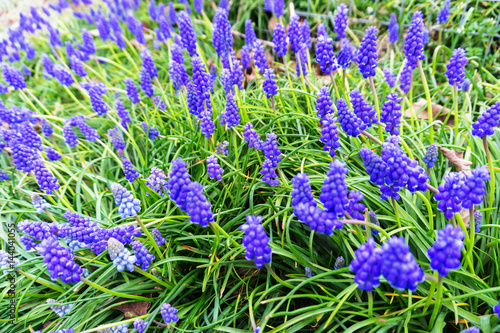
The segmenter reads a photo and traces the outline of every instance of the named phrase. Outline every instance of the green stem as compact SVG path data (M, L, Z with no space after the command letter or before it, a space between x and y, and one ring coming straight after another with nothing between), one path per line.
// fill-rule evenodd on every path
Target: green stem
M209 224L214 231L216 230L222 234L228 239L229 239L234 246L238 247L241 245L232 238L230 236L226 231L219 226L217 222L211 222Z
M396 220L397 218L398 228L401 229L401 223L398 211L396 202L392 196L391 198L392 204L395 212ZM400 236L402 236L402 231L400 231Z
M289 72L288 67L287 65L285 56L283 56L283 61L287 77L290 87L290 88L292 91L292 95L297 108L297 112L300 113L301 113L301 111L298 103L294 92L293 89L292 83Z
M373 295L372 291L369 291L368 294L368 316L369 318L373 317Z
M457 139L458 141L458 135L459 119L457 94L457 90L456 81L453 86L453 90L454 106L454 125L455 131L454 130L455 140L454 139L455 144L458 144Z
M489 203L488 205L489 209L487 212L486 218L486 222L490 221L491 214L493 210L494 206L495 184L495 173L489 148L487 140L487 135L483 136L483 143L486 154L487 159L490 173L490 184Z
M141 220L138 215L135 215L135 218L137 222L140 226L142 230L146 235L149 240L152 244L155 250L159 257L159 258L163 259L163 255L156 242L145 226Z
M374 84L373 78L371 75L369 78L370 85L372 92L374 100L375 107L377 112L377 116L379 120L381 116L381 111L379 107L379 103L377 95ZM384 142L383 130L382 132L382 127L381 123L379 123L378 130L380 141Z
M433 124L433 117L431 99L430 93L427 82L426 77L421 64L420 60L417 60L417 63L422 80L423 85L427 102L428 118L429 124ZM429 137L430 143L434 143L434 130L432 126L430 126L429 131Z
M432 328L437 317L437 316L440 312L442 302L443 290L443 277L439 276L437 284L437 288L436 299L434 307L431 318L429 322L429 324L428 328Z

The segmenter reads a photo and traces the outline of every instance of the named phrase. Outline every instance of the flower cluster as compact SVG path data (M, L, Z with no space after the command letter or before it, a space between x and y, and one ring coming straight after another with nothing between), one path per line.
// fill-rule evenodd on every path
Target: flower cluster
M450 85L456 85L459 89L462 84L465 78L465 71L464 69L468 61L466 55L465 50L461 48L458 48L453 50L452 56L449 62L446 67L445 75L448 79Z
M166 242L166 239L162 237L161 233L160 232L157 228L153 228L152 233L153 238L158 246L160 246Z
M368 128L372 126L372 123L377 125L378 121L377 114L374 108L365 101L359 90L356 89L351 91L350 95L350 99L354 112L359 119L361 119L366 126Z
M179 319L177 315L178 310L174 307L167 303L163 303L161 307L161 314L166 323L169 324L172 322L174 323L178 321Z
M220 181L223 177L221 176L224 171L219 164L218 161L217 157L213 156L208 156L206 162L207 160L208 165L207 166L207 171L209 175L210 180L211 179L215 178Z
M115 183L110 186L115 199L115 203L118 207L118 212L121 214L122 218L132 217L137 215L137 214L141 209L140 205L141 203L139 199L134 198L133 194L125 189L124 187L116 183Z
M69 249L62 247L56 238L52 237L48 237L43 239L42 243L38 246L38 251L43 257L43 262L47 265L47 269L50 273L51 280L55 280L61 278L62 282L67 283L72 283L79 282L82 272L82 268L73 261L73 252Z
M63 305L50 305L51 310L55 312L59 317L63 317L65 315L70 311L73 304L65 304L67 305L61 304ZM50 304L59 303L61 303L54 299L47 299L46 303Z
M350 264L349 269L356 274L354 280L358 285L359 290L371 291L380 285L381 266L382 258L382 249L377 247L373 238L371 237L355 251L355 257Z
M430 259L430 268L439 272L439 276L445 277L449 274L450 270L459 269L460 265L461 250L464 248L463 240L465 236L464 232L458 226L454 228L451 224L447 224L445 228L441 230L438 230L437 238L433 245L427 252Z
M359 68L360 72L364 78L372 77L376 75L375 69L377 66L378 55L377 54L377 40L376 42L378 32L377 27L372 26L365 29L365 35L361 42L360 48L357 57L357 61Z
M500 101L498 101L479 116L476 121L472 125L472 135L479 137L483 137L487 135L490 136L494 134L494 130L496 126L498 126L500 119Z
M147 248L139 241L137 240L132 243L132 248L134 252L134 254L136 258L136 263L137 265L141 265L142 269L145 270L149 267L150 263L150 262L154 260L155 256L151 254L149 254Z
M110 237L107 242L107 247L110 258L113 262L113 264L119 272L123 272L126 267L131 273L134 269L134 266L133 266L136 261L136 256L131 256L129 252L124 246L121 242L112 237Z
M401 121L402 112L401 111L401 106L400 104L403 99L402 97L398 97L398 93L392 93L386 96L387 101L383 104L382 109L380 121L386 124L385 130L392 135L399 135L399 128Z
M242 225L240 228L245 234L243 238L243 244L246 249L245 257L248 261L253 259L258 269L262 268L265 264L269 264L271 261L271 255L272 251L269 245L269 239L262 225L262 216L257 216L247 215L246 218L247 224Z
M325 118L320 122L323 124L323 128L321 131L320 141L325 144L323 149L326 151L329 151L330 156L333 157L335 156L335 150L340 148L339 136L337 126L335 123L336 119L333 114L327 114Z

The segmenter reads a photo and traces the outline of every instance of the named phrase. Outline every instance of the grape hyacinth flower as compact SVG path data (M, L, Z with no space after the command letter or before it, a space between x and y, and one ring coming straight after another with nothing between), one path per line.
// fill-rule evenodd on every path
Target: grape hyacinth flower
M334 111L332 107L333 103L330 97L330 91L328 87L326 86L322 86L317 94L317 97L316 104L315 108L317 112L317 117L319 117L321 122L322 121L323 121L328 114L334 114Z
M479 166L474 169L471 173L465 177L462 189L459 193L459 197L462 201L462 208L469 209L476 205L480 205L483 201L484 196L486 192L485 186L486 186L485 181L490 179L490 174L487 168L483 166Z
M107 247L110 258L113 262L113 264L117 269L118 272L123 272L126 267L131 273L134 269L134 264L136 261L136 257L130 255L129 251L125 248L123 244L116 239L112 237L110 237L107 242Z
M399 36L399 27L397 19L395 13L391 13L390 18L388 31L389 37L389 42L390 44L394 44L398 42Z
M348 24L348 9L346 5L342 3L336 8L336 13L334 19L334 30L337 34L337 39L340 40L346 37L346 36L345 32Z
M426 164L427 168L432 168L437 160L438 154L437 148L435 144L433 143L432 143L427 150L425 155L422 160Z
M177 322L179 319L177 315L178 310L174 307L169 304L165 303L163 303L161 307L161 314L166 323L168 324Z
M277 87L276 80L275 81L276 76L274 73L274 69L270 68L269 68L267 69L266 69L263 76L265 80L264 79L263 86L263 90L266 94L267 99L272 98L277 95L278 91Z
M374 224L378 226L380 226L380 223L376 215L373 211L369 211L368 215L370 223ZM374 234L374 235L379 233L379 230L375 229L371 229L372 234Z
M69 124L67 124L63 126L63 134L65 142L72 148L79 144L78 139L72 128Z
M201 123L200 128L201 126L201 131L204 135L206 139L210 138L210 136L214 134L215 130L215 125L212 119L211 110L210 111L205 111L201 112L200 117Z
M218 161L217 157L213 156L209 156L206 160L208 164L207 166L207 170L210 179L214 179L215 177L219 182L222 178L221 174L224 172L224 171L218 163Z
M9 268L13 266L18 266L20 262L19 259L14 257L14 260L12 260L12 256L4 250L0 250L0 268L5 270L0 274L9 273L13 270L8 269L6 270L4 269Z
M354 57L352 53L352 48L349 41L347 39L343 40L343 41L341 50L339 51L337 60L338 64L344 71L349 67L351 62Z
M193 27L192 22L190 17L186 11L181 11L178 16L179 26L179 31L181 38L182 44L187 51L191 57L197 55L196 46L196 34Z
M141 209L140 205L141 203L139 199L134 198L133 194L125 189L124 187L116 183L112 183L111 188L112 192L115 199L115 203L119 206L118 211L123 218L131 217L136 216Z
M463 239L466 236L459 226L455 227L448 223L445 228L437 231L437 238L433 245L427 252L430 259L430 269L438 271L440 277L447 276L451 270L460 268L461 260L460 262L461 252L464 247Z
M47 201L37 193L32 193L31 197L33 206L35 210L36 210L38 214L42 214L44 210L50 208L51 205L47 203Z
M419 266L410 250L409 246L405 244L405 238L393 236L387 240L387 242L382 245L382 250L381 273L387 280L392 287L402 291L407 288L411 291L415 293L418 283L424 282L424 273L421 267Z
M429 30L430 29L424 28L424 33L423 31L422 39L424 44L428 44L430 40L429 33L430 33Z
M60 188L58 181L43 164L42 160L36 160L34 163L34 167L33 171L41 190L45 191L48 194L52 194L52 191Z
M377 35L378 31L376 27L372 26L365 29L365 36L363 37L357 57L357 61L359 68L360 72L364 78L372 77L376 75L375 69L377 66L378 55L377 54Z
M301 43L305 44L306 48L309 49L312 47L312 40L310 34L311 36L309 25L307 20L304 20L300 26Z
M134 327L138 332L139 333L144 333L145 330L149 323L149 321L144 321L144 320L140 318L136 318L133 323Z
M0 170L0 181L4 181L9 179L9 177L5 171L1 169Z
M359 90L356 89L351 91L350 95L350 99L354 112L358 118L362 120L363 122L368 128L372 126L372 123L377 125L378 121L377 114L374 108L365 101Z
M253 49L253 45L254 45L257 39L254 29L252 25L252 21L250 19L245 21L245 43L247 47L251 50Z
M299 16L295 14L294 14L290 16L290 18L288 30L288 36L292 52L297 53L299 52L302 47L301 42L302 44L302 37L300 33L300 29Z
M155 106L160 110L163 111L165 111L166 107L166 103L162 100L160 96L154 96L153 98Z
M180 208L182 210L186 211L186 198L188 191L188 186L190 183L189 175L187 171L186 163L181 159L183 158L179 157L172 161L172 169L169 175L170 175L167 185L170 192L170 199L174 201Z
M275 170L273 166L273 161L267 158L263 161L262 168L260 172L260 173L263 177L261 179L272 187L281 185L279 180L277 180L277 175Z
M394 88L397 80L397 77L393 74L389 68L384 68L383 70L384 78L385 76L385 81L387 84L391 89Z
M141 266L142 269L146 271L149 266L151 261L155 260L155 256L151 254L149 254L147 248L139 241L137 240L132 243L132 247L134 254L136 258L136 264Z
M211 209L211 205L204 194L202 185L195 181L192 181L187 187L187 193L185 201L186 203L186 211L189 216L192 223L199 224L203 227L208 226L208 223L215 221Z
M216 147L216 153L222 155L228 156L229 150L229 146L228 148L229 143L227 141L223 141L223 142L218 144Z
M59 317L63 317L65 315L70 311L73 304L68 304L64 305L51 305L49 306L53 312L57 314ZM60 302L54 299L47 299L46 302L47 304L60 303Z
M166 194L168 190L167 187L166 176L163 170L159 168L154 167L151 169L151 173L149 177L148 177L144 180L147 186L157 193L162 197ZM147 196L149 196L149 193L146 193Z
M466 92L469 91L471 83L471 80L467 78L467 79L464 80L460 88L461 90Z
M148 136L151 140L155 140L158 135L159 135L159 131L154 128L155 127L149 126L146 122L142 122L141 125L143 129L143 130Z
M334 266L334 270L337 270L345 267L346 263L344 258L342 256L338 256L336 260Z
M329 75L337 69L335 54L333 50L333 40L327 35L325 30L325 34L319 34L318 32L317 42L315 46L316 61L320 66L321 70L326 74ZM321 29L327 30L322 22L320 25Z
M50 237L44 239L38 248L39 253L44 257L43 262L47 264L47 269L50 273L51 280L55 280L61 278L62 282L67 283L75 283L80 281L80 277L82 273L82 268L73 261L73 255L72 251L60 245L57 239Z
M387 101L383 104L382 109L380 121L386 124L385 130L392 135L399 135L399 128L401 121L402 112L401 111L401 106L400 104L403 99L398 97L398 93L392 93L386 96Z
M307 54L307 49L305 44L301 44L302 46L298 53L297 54L297 59L298 63L296 67L297 76L300 77L300 76L304 76L304 77L308 75L307 66L308 57Z
M475 211L474 214L474 218L475 232L478 233L481 231L481 227L483 218L481 211Z
M178 19L177 14L175 10L174 4L171 2L169 2L168 7L168 16L171 23L172 24L174 25L178 24Z
M363 214L366 208L366 206L360 201L364 200L364 196L360 191L352 190L349 193L348 199L349 201L349 205L347 211L350 216L354 219L364 221L364 214Z
M269 239L262 225L262 216L257 216L247 215L246 218L247 224L242 225L240 228L245 234L242 242L246 249L245 256L246 260L254 260L257 268L261 269L265 264L269 264L271 261L271 248L269 245Z
M449 84L453 86L460 87L463 82L465 78L465 67L468 61L465 50L461 48L458 48L453 50L452 56L449 62L446 67L447 68L445 74L448 80Z
M94 128L85 123L83 116L76 116L75 119L76 124L79 128L81 132L87 140L91 141L95 141L100 138L100 136Z
M29 121L25 121L20 125L19 132L22 138L24 144L29 147L38 150L42 150L42 143L41 139L36 132Z
M366 126L361 119L356 116L350 109L348 105L344 99L340 98L337 101L337 115L342 128L348 136L356 137L360 135L362 131L366 129Z
M258 135L256 131L251 123L247 123L244 127L244 131L243 135L245 139L246 142L249 143L249 148L253 147L258 150L262 149L262 145L265 144L260 140Z
M9 92L9 90L8 86L7 86L2 83L0 83L0 94L5 94Z
M344 217L344 211L348 209L349 205L348 196L348 192L346 180L346 176L349 171L347 168L345 163L337 159L332 162L324 180L319 199L323 204L325 209L329 212L335 213L336 217Z
M285 56L287 52L288 48L288 43L285 26L284 26L281 22L276 24L273 34L273 42L274 46L273 48L276 53L276 56L280 58Z
M16 166L16 169L27 173L31 172L35 167L35 163L39 158L37 152L33 149L21 143L19 140L14 139L9 142L9 147L11 148L13 161Z
M278 147L276 140L278 138L276 134L272 133L265 134L267 138L266 141L262 143L262 150L267 160L268 158L272 163L272 167L277 167L278 164L281 160L281 152Z
M70 65L75 74L81 77L86 77L87 75L87 73L83 64L79 58L75 55L72 55L70 58Z
M115 148L115 149L120 150L124 150L126 146L124 141L120 133L116 127L108 130L108 136Z
M408 30L408 32L405 38L404 48L407 65L414 69L416 68L418 60L424 60L425 56L423 52L424 47L423 40L423 29L424 25L422 13L419 11L415 11L413 14L412 21Z
M154 239L157 246L161 246L162 244L166 243L166 239L163 237L162 236L160 232L157 228L153 228L152 233L153 239Z
M487 135L490 136L494 134L494 129L498 124L500 120L500 101L498 101L479 116L476 121L472 125L472 135L479 137L483 137Z
M438 203L437 207L439 211L444 212L444 214L447 219L451 219L455 213L459 213L462 209L462 205L461 194L463 190L465 176L460 172L451 172L446 175L443 178L445 182L444 184L438 187L438 193L435 194L434 198Z
M126 77L124 80L126 92L129 99L133 104L135 104L139 103L140 99L139 98L139 93L136 86L135 86L133 81L130 77Z
M129 160L125 159L122 162L123 169L126 179L131 183L133 183L135 179L141 176L137 171Z
M140 71L140 84L141 88L148 97L152 97L154 94L154 89L148 71L143 68Z
M325 144L323 150L325 151L329 151L329 155L334 158L335 154L335 150L340 148L340 144L339 139L337 126L335 123L336 119L333 114L327 114L321 122L323 126L321 133L320 141Z
M212 31L213 37L212 42L218 56L221 57L226 56L231 49L233 45L231 29L231 25L228 19L228 12L222 8L218 8L214 16L213 23L213 27ZM254 42L252 39L252 46ZM251 26L251 20L250 23Z
M245 45L244 45L241 50L241 64L244 69L246 69L250 68L251 58L249 50L247 46Z
M401 89L404 93L408 93L410 91L412 82L414 67L413 67L407 62L406 61L402 71L401 72L399 80Z
M16 68L11 66L4 62L3 61L0 65L5 80L10 86L14 88L14 90L21 90L25 88L26 88L26 84L24 80L24 77L20 70Z
M309 267L305 267L305 276L309 278L313 276L314 275L310 268Z
M128 124L131 120L129 116L129 114L123 103L120 99L117 99L115 102L115 106L117 113L118 116L121 120L121 124L126 130Z
M277 18L281 17L283 15L284 7L285 9L285 4L284 0L273 0L273 11Z
M141 49L140 56L142 60L142 67L148 74L151 79L152 79L158 76L157 68L156 67L151 54L149 50L145 47Z
M499 299L499 303L493 307L493 311L496 313L497 313L499 320L500 318L500 301Z
M268 68L268 64L265 52L264 46L261 41L257 40L254 44L254 52L253 57L255 62L255 66L258 68L260 73L263 74L266 69Z
M306 173L299 173L292 178L293 188L291 194L292 199L291 203L296 209L299 204L303 203L316 206L316 203L312 194L309 178Z
M366 242L359 247L355 252L355 257L349 266L350 271L354 272L355 274L354 282L358 283L358 288L361 290L371 291L380 285L380 279L382 259L382 250L376 246L373 237L369 237Z
M439 12L437 16L437 23L441 24L445 23L449 20L450 12L450 0L445 0L445 1L442 8Z
M460 333L481 333L480 329L474 326L471 327L464 330L460 331Z
M107 104L103 101L102 97L106 92L106 91L103 87L96 84L92 84L88 89L88 92L92 108L99 116L101 116L106 113L107 113L108 109Z
M58 64L57 64L53 66L54 76L58 81L59 83L65 86L70 86L73 82L74 84L74 80L70 73L67 71L65 69L62 65Z

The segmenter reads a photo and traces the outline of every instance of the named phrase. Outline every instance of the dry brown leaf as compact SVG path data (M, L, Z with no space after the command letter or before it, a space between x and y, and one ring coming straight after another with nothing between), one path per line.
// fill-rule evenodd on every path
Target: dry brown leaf
M272 32L273 31L274 31L276 24L276 22L273 15L269 21L268 26L268 30Z
M428 120L429 118L427 107L427 100L420 98L412 105L413 111L417 118L417 119L421 119ZM432 107L433 119L438 121L444 122L448 116L449 113L451 113L451 110L440 105L435 103L430 104ZM446 126L452 127L454 123L454 116L452 113L446 123ZM411 118L411 110L408 108L405 112L405 117Z
M146 301L140 301L136 302L128 303L118 305L111 308L120 311L124 313L125 318L130 318L147 314L147 311L151 303ZM119 298L117 302L120 302L125 301L127 300L123 298Z
M466 174L470 174L471 172L471 168L472 162L463 159L464 152L459 152L442 147L440 147L440 150L447 159L454 165L458 168L458 170L463 172Z

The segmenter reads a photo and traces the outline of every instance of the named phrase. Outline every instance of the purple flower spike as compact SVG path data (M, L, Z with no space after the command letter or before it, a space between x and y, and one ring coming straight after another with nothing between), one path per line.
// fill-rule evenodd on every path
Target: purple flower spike
M70 58L70 65L73 70L75 73L77 75L81 77L86 77L87 75L87 73L84 67L82 62L80 60L76 55L72 55Z
M102 97L106 92L106 90L102 87L96 84L93 84L89 86L88 91L89 97L91 104L93 110L100 116L104 115L103 114L107 113L108 109L107 105L105 103L102 98Z
M154 191L157 192L162 198L168 190L167 186L166 177L166 176L163 170L155 167L151 168L151 172L150 176L145 179L146 185ZM150 193L146 193L147 196Z
M281 17L283 14L285 6L285 4L284 0L274 0L273 3L273 11L277 18Z
M346 180L346 176L349 171L347 168L345 163L337 159L334 162L330 163L330 168L326 175L321 191L319 199L323 204L326 210L333 213L338 217L344 217L345 215L344 211L348 209L349 204L348 197L348 192Z
M146 122L142 122L141 125L144 131L148 136L151 140L155 140L158 135L159 135L159 131L154 128L155 127L149 126Z
M301 39L300 29L299 16L295 14L294 14L290 16L290 20L288 30L288 35L291 48L292 52L297 53L299 52L302 47L301 45L302 41Z
M204 135L206 139L210 138L210 136L214 134L215 130L215 125L212 119L211 109L210 111L205 111L201 112L200 116L201 124L201 131Z
M320 121L324 120L327 115L329 114L333 114L334 112L333 107L332 109L333 103L330 97L330 92L328 87L327 86L323 86L317 94L317 97L315 109L317 110L317 117L319 117Z
M364 200L364 196L360 191L352 190L349 193L349 206L347 210L347 211L352 218L359 220L364 221L364 214L366 207L361 201Z
M210 179L214 179L215 177L219 182L222 178L222 176L221 176L224 171L221 167L218 162L218 159L214 156L208 156L206 160L208 164L207 166L207 170Z
M301 42L306 45L306 46L309 50L312 46L312 41L311 37L310 28L307 20L304 20L300 26L300 28Z
M10 86L14 88L14 90L21 90L25 88L26 88L26 84L24 80L24 77L20 70L16 68L11 66L4 62L2 62L0 66L5 80Z
M361 290L371 291L380 285L380 281L382 257L381 258L382 250L376 246L373 237L369 237L367 241L358 248L355 252L355 257L349 267L350 271L354 272L355 274L354 282L358 283L358 288Z
M462 208L462 201L460 197L463 189L465 176L460 172L451 172L446 175L443 178L445 182L444 184L438 187L438 193L433 197L438 203L437 207L439 211L444 212L444 214L447 219L451 219L455 213L459 213Z
M425 155L422 160L426 165L428 168L432 168L437 160L438 154L437 148L435 144L431 144L427 150Z
M107 247L110 258L113 262L113 264L117 269L117 271L122 272L126 267L131 273L134 269L133 265L136 261L136 256L131 256L128 250L124 248L124 246L121 242L114 238L110 237L107 242Z
M262 225L262 216L257 216L247 215L246 218L247 224L242 225L240 228L245 234L243 240L243 244L246 249L245 258L248 260L254 260L257 268L261 269L265 264L269 264L271 261L271 257L272 251L269 245L269 239Z
M240 122L239 110L238 109L236 102L232 93L229 93L225 96L227 97L226 108L224 112L222 112L221 117L221 125L227 125L227 128L230 128L234 126L238 126Z
M229 146L228 148L229 143L227 141L223 141L223 142L218 144L216 147L216 153L222 155L228 156L229 150Z
M133 323L134 327L138 332L139 333L144 333L145 330L149 323L149 321L144 321L144 320L140 318L136 318Z
M213 37L212 42L218 56L221 57L226 56L232 48L233 44L231 29L231 25L228 18L228 12L222 8L218 8L214 16L213 23L213 30L212 28ZM254 42L252 40L252 45Z
M423 52L424 47L423 40L423 30L424 26L423 17L422 13L419 11L415 11L406 37L404 45L405 57L409 66L413 69L415 69L417 65L417 60L424 60L425 56Z
M386 175L385 170L387 166L385 162L376 154L369 149L365 147L360 149L360 154L362 158L367 172L370 176L370 181L375 183L380 186L384 184Z
M177 315L178 310L169 304L165 303L163 303L161 307L161 314L166 323L168 324L177 322L179 319Z
M111 186L112 193L115 198L115 202L119 206L118 211L121 214L122 218L132 217L137 215L137 214L141 209L140 205L141 201L138 199L134 198L133 194L125 189L124 187L114 182Z
M390 44L394 44L398 42L399 36L399 27L397 19L395 13L391 13L390 18L388 31L389 35L389 42Z
M445 228L437 231L437 238L432 247L428 249L428 255L430 259L430 269L438 271L439 275L443 277L447 276L451 270L459 269L461 262L460 263L461 252L464 247L463 240L465 236L464 232L460 228L459 226L455 227L448 223Z
M299 77L303 75L303 76L307 76L308 74L307 67L307 63L308 59L307 56L307 49L305 45L306 44L302 44L302 48L300 50L297 54L297 60L298 62L296 68L297 76Z
M154 239L157 246L161 246L162 244L166 243L166 239L163 237L162 236L160 232L157 228L153 228L152 233L152 235Z
M148 73L150 78L152 79L158 76L157 68L156 67L151 54L149 50L145 47L143 49L142 47L140 54L143 64L142 63L142 68Z
M137 171L129 160L125 159L122 162L123 169L126 179L131 183L133 183L135 179L141 176Z
M246 69L250 68L251 58L249 50L247 46L245 45L244 45L241 50L241 63L243 68Z
M273 166L273 161L267 158L266 158L262 165L262 169L261 169L260 173L263 177L262 176L262 180L271 186L276 186L280 185L280 181L278 180L277 179L277 175L275 170Z
M276 52L276 56L280 58L286 55L288 48L288 43L285 26L281 23L277 23L274 30L273 35L274 51Z
M174 4L171 2L169 2L168 7L168 14L170 22L174 25L178 23L178 19L177 14L175 10Z
M382 257L381 270L382 274L387 280L392 287L401 291L408 289L413 292L415 292L419 283L424 282L424 273L421 267L419 266L410 250L409 246L405 244L405 238L393 236L382 245Z
M72 148L79 144L78 139L78 138L69 124L67 124L63 126L63 134L65 142Z
M278 91L277 87L276 80L275 81L276 76L274 73L274 69L270 68L266 69L264 74L263 76L265 79L263 83L263 89L266 94L266 96L268 99L272 97L277 95Z
M440 24L446 23L449 19L450 13L450 0L445 0L445 2L442 8L439 12L437 16L437 22Z
M377 66L378 55L377 54L377 35L378 31L376 27L372 26L365 29L365 35L361 43L357 58L357 62L359 66L360 73L362 74L364 78L372 77L376 75L375 69Z
M323 129L321 130L321 134L320 141L324 143L324 151L329 151L330 156L333 157L335 156L335 150L341 147L340 145L337 127L335 123L336 119L333 114L327 114L321 122L323 125Z
M466 92L469 91L471 83L470 78L469 80L468 78L464 80L460 88L461 90Z
M113 144L116 150L121 150L125 149L126 146L124 141L120 133L117 128L112 128L108 130L108 136Z
M493 307L493 311L497 313L499 320L500 318L500 301L499 299L499 303Z
M387 101L383 104L382 109L381 117L380 121L386 124L385 130L392 135L399 135L399 128L401 121L402 112L401 111L401 106L400 104L403 98L399 98L397 93L392 93L386 96Z
M333 40L327 35L325 30L324 34L318 34L317 40L317 44L315 45L316 61L320 66L321 70L328 75L333 71L337 69L335 54L333 50ZM318 29L326 29L323 23L321 23Z
M60 159L62 156L51 147L47 147L45 150L47 158L52 161L56 161Z
M169 175L170 176L168 181L167 186L170 192L170 199L176 203L180 208L181 210L186 211L186 199L188 191L188 186L190 183L189 175L187 171L186 163L182 159L181 157L176 158L178 159L172 161L172 169Z
M41 139L29 121L24 121L20 126L19 130L19 134L20 134L24 144L29 147L38 150L42 150L42 143Z
M33 171L41 190L45 191L48 194L52 194L52 191L60 188L58 181L43 164L42 160L37 160Z
M204 227L208 226L208 223L213 222L214 218L211 209L211 205L204 194L202 185L195 181L193 181L187 186L186 207L186 211L189 216L192 223L198 224Z
M150 266L150 262L154 260L155 256L151 254L149 254L147 248L141 242L137 240L132 243L132 248L134 252L134 254L136 258L136 264L141 266L142 269L145 270Z
M262 149L263 142L259 139L259 137L252 124L251 123L247 123L244 127L244 131L243 136L244 134L245 141L249 143L249 148L253 147L258 150Z
M468 209L472 208L475 205L480 205L483 201L484 196L486 192L485 185L486 187L485 181L490 180L490 174L487 168L483 166L479 166L472 170L471 174L467 175L464 181L463 188L459 195L460 199L463 200L462 205L463 208Z
M447 69L445 75L448 79L450 85L456 85L459 89L465 78L465 67L468 61L466 55L465 50L461 48L453 49L452 57L447 65Z
M366 126L361 119L356 116L350 109L344 99L340 98L337 101L337 115L342 128L349 136L356 137L360 135L362 131L366 129Z
M140 99L139 98L139 94L137 88L134 84L133 80L131 78L127 77L124 80L126 87L127 96L132 103L135 104L139 103Z
M316 203L312 194L312 189L311 189L309 177L304 173L299 173L292 178L293 188L291 194L292 200L291 204L296 208L300 203L303 203L316 206Z
M338 58L338 63L340 67L344 70L348 68L349 67L351 62L355 57L352 52L352 48L349 41L345 38L343 41L341 50L339 51Z
M401 72L399 81L400 83L400 87L402 91L406 93L410 91L413 75L414 67L412 67L412 65L407 62L406 61L402 71Z
M49 208L52 206L51 205L47 203L47 202L44 198L39 195L35 193L32 193L31 197L33 206L34 207L38 214L42 214L44 210Z
M276 141L277 139L277 135L273 133L269 133L268 132L266 141L262 143L262 150L266 158L267 159L268 159L272 162L273 166L273 167L277 167L278 164L281 160L281 156L280 158L281 153L279 149Z
M264 46L261 41L257 40L254 45L254 51L253 58L254 56L255 65L259 70L259 71L262 75L267 68L268 68L268 64L265 52Z
M185 11L181 11L178 16L179 22L179 31L181 38L182 44L188 52L191 57L197 55L196 46L196 34L193 27L190 16Z
M345 38L346 36L345 32L348 24L348 9L346 5L342 3L337 7L336 12L334 19L334 30L337 34L337 39L339 40Z
M374 108L365 101L359 90L355 89L356 90L351 91L350 96L354 112L358 118L360 118L363 122L368 128L372 126L372 123L377 125L378 121L377 114Z
M49 271L51 279L54 280L61 278L62 282L67 283L75 283L80 281L82 272L82 268L73 261L73 252L69 249L65 248L59 244L57 239L51 237L44 239L38 248L39 253L43 256L43 262L47 264L47 270Z
M490 136L494 134L494 129L498 124L500 120L500 101L498 101L479 116L476 121L472 125L472 135L479 137L483 137L487 135Z
M384 68L383 71L385 79L385 81L387 84L391 89L394 88L395 84L396 84L397 78L391 71L389 68Z
M85 123L83 116L76 116L75 118L74 116L76 122L75 125L78 126L81 132L87 140L91 141L95 141L100 138L100 136L94 128Z
M152 97L154 94L154 90L153 85L151 81L150 76L148 72L144 67L140 71L140 83L141 87L144 92L148 97Z
M246 46L250 49L253 49L253 45L254 45L257 39L254 29L252 25L252 21L250 19L245 21L245 42Z

